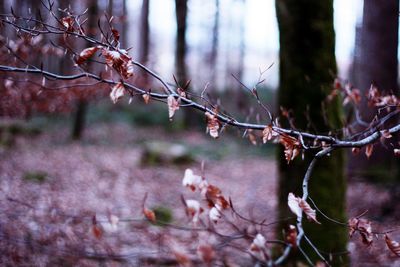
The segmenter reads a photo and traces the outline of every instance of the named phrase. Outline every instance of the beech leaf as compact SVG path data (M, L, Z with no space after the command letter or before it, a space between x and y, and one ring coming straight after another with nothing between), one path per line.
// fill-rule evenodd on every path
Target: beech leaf
M206 117L207 121L207 131L210 135L210 136L214 138L218 138L219 136L219 132L220 124L216 116L208 112L205 112Z
M288 205L291 211L298 217L300 217L302 213L302 211L299 205L299 201L298 199L293 193L289 193L288 198Z
M170 95L169 95L167 99L168 110L169 114L169 118L171 121L175 113L175 111L179 109L179 103L175 98L174 96Z
M148 209L145 206L143 209L143 213L146 218L151 222L154 223L156 222L156 218L155 214L152 210Z
M120 82L113 86L113 87L110 94L110 97L113 103L116 104L119 98L120 98L124 95L125 91L125 89L122 83Z
M400 257L400 246L399 242L393 240L389 238L389 237L386 233L385 236L385 241L388 247L396 256Z
M370 158L371 154L372 156L373 148L373 144L370 144L366 146L365 155L368 157L366 158Z
M302 212L304 212L309 220L319 224L321 223L316 219L316 211L313 209L311 207L306 201L299 197L296 197L293 193L289 193L288 198L288 205L290 209L297 217L301 217L302 216Z
M77 57L75 61L77 65L80 65L86 61L96 53L100 48L100 47L96 46L98 47L90 47L83 50L81 52L78 57Z

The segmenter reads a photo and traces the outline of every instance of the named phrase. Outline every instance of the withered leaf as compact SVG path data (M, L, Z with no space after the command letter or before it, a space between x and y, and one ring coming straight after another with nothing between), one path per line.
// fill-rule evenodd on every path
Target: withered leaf
M146 105L147 104L148 104L150 99L150 95L148 94L142 94L143 99Z
M167 99L168 110L169 114L169 118L171 121L174 115L176 110L179 110L180 105L179 104L178 100L176 100L174 96L170 95L169 95Z
M156 221L156 217L154 211L151 210L145 207L143 209L143 213L144 215L150 222L155 223Z
M400 244L398 242L391 239L389 237L386 233L385 235L385 241L388 247L396 256L400 257Z
M373 144L370 144L366 146L365 155L368 157L366 158L370 158L371 154L372 156L373 150Z
M96 53L100 48L101 47L97 46L95 47L90 47L83 50L81 52L78 57L77 57L75 61L77 65L80 65L86 61Z
M218 138L219 136L219 132L220 124L216 116L208 112L205 112L206 117L207 121L207 131L209 132L210 136L214 138Z
M116 104L118 100L119 99L124 96L125 90L124 85L120 82L117 83L117 84L113 86L112 91L111 89L110 97L113 103Z

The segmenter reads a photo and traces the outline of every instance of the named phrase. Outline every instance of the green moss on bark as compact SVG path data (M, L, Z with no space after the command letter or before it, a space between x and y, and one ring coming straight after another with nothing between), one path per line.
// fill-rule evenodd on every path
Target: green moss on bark
M325 116L321 106L330 91L336 71L335 51L335 36L333 26L333 1L307 0L277 0L276 5L280 34L280 86L278 99L279 105L292 111L296 128L309 131L326 132L332 129L337 129L341 127L341 115L339 103L330 103ZM319 208L329 216L345 222L345 198L346 186L343 169L344 158L341 151L335 151L331 156L318 161L310 181L310 196L317 204ZM280 217L294 216L289 212L287 205L287 198L289 191L301 196L301 181L313 156L306 154L304 161L299 158L287 165L281 148L278 153L280 182L279 187ZM319 249L329 252L342 252L346 250L347 238L347 231L345 227L336 225L318 216L323 225L319 225L306 223L305 228L307 235ZM334 257L334 266L344 266L348 260L344 257ZM315 262L318 258L307 245L303 243L307 252Z

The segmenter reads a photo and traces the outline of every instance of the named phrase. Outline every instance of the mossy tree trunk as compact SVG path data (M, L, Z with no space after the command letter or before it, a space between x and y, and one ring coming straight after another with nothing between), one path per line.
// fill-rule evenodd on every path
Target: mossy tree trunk
M277 15L280 33L280 74L279 105L288 109L292 110L295 126L299 129L310 131L327 132L331 129L337 129L341 127L341 109L338 102L329 104L326 111L327 122L324 118L321 105L330 91L336 71L335 50L335 37L333 25L333 0L276 0ZM336 151L329 157L324 158L317 162L309 184L310 197L315 201L320 209L331 217L341 221L345 221L345 200L346 184L343 169L344 159L341 151ZM289 164L285 160L282 149L279 149L279 205L280 217L293 217L287 206L288 193L293 192L297 195L301 195L301 188L302 179L313 156L306 153L304 160L299 157ZM319 249L328 252L342 252L346 250L347 238L347 228L329 222L319 215L320 225L305 222L305 230L308 236ZM315 262L318 258L304 240L302 244L306 252ZM343 266L347 259L342 257L333 257L333 266ZM284 225L280 225L279 234L281 234L281 230Z

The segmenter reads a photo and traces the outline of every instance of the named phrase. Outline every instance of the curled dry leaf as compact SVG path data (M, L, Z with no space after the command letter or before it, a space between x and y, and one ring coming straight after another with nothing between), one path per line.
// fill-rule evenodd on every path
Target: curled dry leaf
M394 155L398 157L400 156L400 149L395 148L393 151L394 151Z
M126 51L122 50L116 51L112 51L108 49L102 49L102 54L105 60L107 65L115 69L123 78L127 79L132 76L133 76L133 69L134 67L132 59L127 53Z
M119 98L123 97L125 92L125 90L124 85L120 82L113 86L113 87L110 94L110 97L113 103L116 104Z
M205 112L205 114L207 121L207 131L210 135L210 136L214 138L218 138L219 136L219 132L220 124L217 117L214 115L208 112Z
M340 79L336 78L335 78L334 83L334 89L338 90L342 89L342 85Z
M262 234L258 233L255 238L254 238L250 248L250 250L264 249L265 248L266 240L264 236Z
M365 219L359 219L357 228L361 235L363 243L369 246L370 245L371 245L373 241L373 237L372 232L371 222Z
M156 218L155 213L151 210L145 207L143 209L143 213L146 218L147 219L151 222L154 223L156 222Z
M344 91L346 95L346 96L343 102L343 105L347 105L349 102L353 102L356 105L360 103L361 99L361 95L360 90L355 88L351 88L351 86L350 84L346 84L345 88L344 86Z
M120 38L120 35L118 30L114 28L111 29L113 37L115 42L118 42Z
M215 252L212 246L207 244L202 244L198 246L197 250L197 254L202 261L207 264L211 264L211 263L215 257Z
M284 147L285 148L284 153L288 164L298 155L300 154L301 149L301 145L299 141L295 138L285 134L281 134L283 135L280 135L280 142Z
M274 137L278 136L278 133L274 132L272 128L272 125L267 125L264 129L262 133L263 137L263 142L264 144L268 141L272 140Z
M95 214L92 218L92 232L94 236L98 239L100 239L101 238L103 233L101 228L97 222L97 219Z
M186 169L185 172L182 182L183 186L190 188L193 191L197 190L196 189L196 187L198 187L202 181L202 177L198 175L195 175L191 169Z
M77 65L80 65L86 61L96 53L101 47L97 46L95 47L90 47L83 50L81 52L78 57L77 57L75 61Z
M150 99L150 95L148 94L143 94L142 96L145 103L146 104L148 104Z
M360 148L356 147L353 147L352 150L351 149L353 155L358 155L360 151Z
M316 211L313 209L311 207L306 201L299 197L296 197L293 193L289 193L288 198L288 205L290 209L297 217L301 217L302 213L303 212L304 212L309 220L319 224L321 223L316 219Z
M357 230L360 233L362 240L363 243L367 245L371 245L373 241L371 222L365 219L354 218L350 218L348 222L349 230L349 236L352 237Z
M180 105L179 104L178 100L176 100L174 96L170 95L169 95L167 99L168 110L169 114L169 118L171 121L174 115L176 110L179 110Z
M74 19L72 17L68 16L69 17L65 17L61 19L62 26L63 25L66 29L68 31L73 31L73 29Z
M320 224L320 223L316 218L316 211L313 209L311 207L305 200L301 199L300 198L299 205L302 210L303 210L307 217L310 221L314 221L315 223Z
M389 237L386 233L385 236L385 241L387 245L387 246L396 256L400 257L400 244L398 242L391 239Z
M199 219L200 214L204 211L201 207L199 202L196 200L189 199L185 201L186 205L186 213L189 218L191 218L191 219L193 223L197 223Z
M358 230L358 225L359 219L357 218L352 218L348 220L349 232L350 239L352 237L354 233Z
M289 193L288 198L288 205L291 211L298 217L300 217L302 213L302 211L299 205L299 202L298 197L296 197L293 193Z
M296 247L297 245L297 230L295 226L293 225L289 225L288 229L286 233L286 237L285 238L286 242L292 245L292 247Z
M219 209L216 204L216 206L212 207L209 212L209 217L212 222L217 223L222 217L221 212L220 214L220 209Z
M217 205L219 209L226 209L230 207L229 203L222 194L222 193L221 189L213 185L208 185L205 191L205 196L206 198L209 202L211 207L214 207L212 206Z
M257 258L262 261L265 261L267 257L267 255L265 251L266 247L266 238L261 234L259 232L253 240L249 250L251 254Z
M370 144L366 146L365 155L368 157L366 158L370 158L371 154L372 156L373 150L373 144Z

